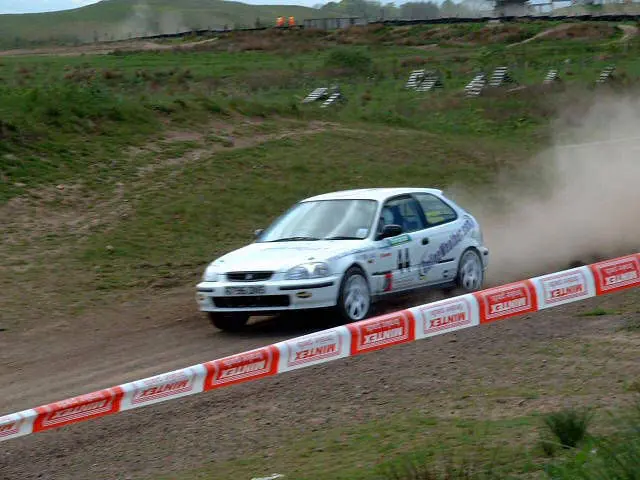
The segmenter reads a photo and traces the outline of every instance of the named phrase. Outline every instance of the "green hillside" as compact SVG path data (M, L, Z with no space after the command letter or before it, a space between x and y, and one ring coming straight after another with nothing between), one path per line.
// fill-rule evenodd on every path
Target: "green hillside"
M31 46L35 44L54 43L75 43L93 41L96 37L100 40L123 39L147 34L170 33L192 29L234 27L253 27L258 19L265 25L273 25L277 16L284 15L294 15L299 22L306 18L315 18L328 16L328 12L306 7L282 5L251 5L239 2L216 0L104 0L96 4L72 10L48 13L12 15L0 15L0 48Z

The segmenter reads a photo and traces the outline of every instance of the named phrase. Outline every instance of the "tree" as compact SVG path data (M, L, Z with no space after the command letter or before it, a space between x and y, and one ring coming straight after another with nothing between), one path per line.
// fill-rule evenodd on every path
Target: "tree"
M441 13L442 16L449 17L458 15L460 13L457 5L451 0L444 0L442 4L440 9Z
M493 11L494 7L494 3L487 0L463 0L459 5L466 10L470 14L479 16Z
M367 0L343 0L338 3L334 2L329 2L322 7L322 10L325 10L335 12L340 12L346 16L353 17L357 17L369 19L376 19L380 16L382 5L379 1ZM385 15L389 12L385 9Z

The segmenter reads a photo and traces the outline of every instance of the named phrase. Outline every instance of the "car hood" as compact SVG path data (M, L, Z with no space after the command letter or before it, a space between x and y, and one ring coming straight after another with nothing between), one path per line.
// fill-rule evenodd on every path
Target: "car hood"
M342 255L356 254L361 250L370 250L370 245L367 241L351 240L338 240L324 241L313 241L269 242L251 244L229 253L211 263L218 267L221 273L232 271L285 271L303 263L321 261L329 261Z

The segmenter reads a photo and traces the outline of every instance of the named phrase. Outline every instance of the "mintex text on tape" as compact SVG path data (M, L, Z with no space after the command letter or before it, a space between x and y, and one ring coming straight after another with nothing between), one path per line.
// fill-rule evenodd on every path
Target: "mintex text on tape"
M95 418L120 411L120 402L122 395L122 390L120 386L109 389L95 392L65 400L36 408L38 415L34 424L34 431L42 431L67 425L81 421Z
M346 357L350 355L350 333L346 326L338 327L307 335L278 343L276 346L280 352L279 372L288 371Z
M640 254L637 254L601 262L591 265L591 269L595 277L596 289L598 295L609 293L620 290L640 286Z
M193 394L198 393L203 391L204 379L206 371L202 365L199 365L182 369L122 385L121 387L124 392L121 407L122 410L126 410L156 403L164 401L170 398L178 398Z
M478 303L475 297L471 294L466 294L461 296L450 299L443 300L410 309L416 319L416 339L421 339L478 325L479 323L479 314Z
M480 313L480 323L486 323L528 313L535 312L537 308L536 290L530 280L525 280L481 291L474 294L479 303Z
M411 312L407 310L404 310L350 324L348 326L351 333L351 355L354 355L412 341L415 339L415 324Z
M204 364L207 370L207 375L205 383L205 390L208 390L220 387L252 380L276 374L278 365L279 355L279 351L275 346L271 345L266 347L261 348L216 360Z
M595 296L595 288L593 278L589 271L588 267L580 267L562 272L542 276L531 279L536 288L538 300L538 309L543 309L564 304L582 300Z

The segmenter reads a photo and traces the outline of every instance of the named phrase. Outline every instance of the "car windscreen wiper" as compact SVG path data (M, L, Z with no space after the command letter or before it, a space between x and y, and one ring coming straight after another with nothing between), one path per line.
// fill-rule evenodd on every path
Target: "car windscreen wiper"
M362 240L362 238L353 236L331 236L333 237L328 237L322 239L324 240Z
M287 237L269 241L271 242L275 242L294 241L316 241L321 239L315 237L301 236L295 236L293 237Z

